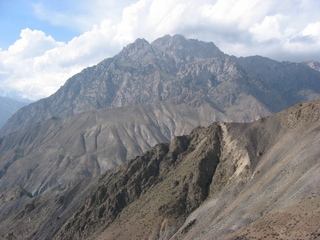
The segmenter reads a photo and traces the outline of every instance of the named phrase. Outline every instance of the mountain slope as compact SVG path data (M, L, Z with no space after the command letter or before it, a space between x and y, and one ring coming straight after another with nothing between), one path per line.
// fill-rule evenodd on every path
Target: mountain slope
M0 191L19 185L36 195L40 194L49 189L64 188L71 186L82 178L96 176L138 155L160 142L168 142L175 136L189 133L194 127L202 125L206 126L215 121L224 121L229 120L226 116L205 103L198 107L194 107L184 104L175 104L167 102L153 104L110 109L94 110L77 114L63 119L53 118L20 130L15 133L7 135L1 139L0 146L1 155L0 160Z
M279 213L283 216L294 214L294 221L280 237L287 239L310 238L315 240L320 233L317 219L319 215L314 203L318 203L320 195L320 152L318 147L320 143L320 100L312 102L300 104L276 115L250 123L215 123L207 128L200 127L193 130L190 135L175 138L171 143L158 144L142 155L90 181L84 180L71 189L60 192L49 192L33 199L28 203L33 205L33 210L28 212L23 208L18 209L0 224L0 233L10 239L20 238L29 239L176 239L233 239L258 236L264 238L276 236L276 230L270 231L264 227ZM296 206L300 206L299 214L295 214L292 210ZM293 235L303 228L298 237Z
M275 74L274 81L287 82L283 84L270 84L255 73L253 68L249 71L240 66L236 59L221 52L214 44L185 38L179 35L165 36L150 43L142 39L138 39L133 43L124 48L120 53L113 57L105 60L95 66L85 69L80 73L70 78L55 94L30 105L17 112L0 131L2 136L26 126L55 117L63 118L67 116L89 110L111 107L118 107L147 104L174 99L192 106L198 105L203 101L210 103L215 108L232 118L240 111L253 103L259 108L264 108L273 113L278 112L298 102L310 100L319 97L319 83L320 73L304 65L294 64L297 69L293 67L294 73L299 73L301 66L305 68L303 73L292 78L292 74L285 78L280 74ZM305 86L303 77L312 74L316 78ZM245 120L237 117L237 121L251 121L257 118L248 114ZM297 87L288 88L294 82ZM260 61L263 69L265 63ZM297 89L302 86L301 91Z
M316 68L317 64L314 62L310 62L310 66L303 63L299 64L290 62L280 62L259 56L251 56L253 57L238 58L234 58L236 62L242 66L243 68L259 77L266 86L273 89L277 89L283 98L287 100L288 106L294 105L300 102L309 101L320 98L320 75Z

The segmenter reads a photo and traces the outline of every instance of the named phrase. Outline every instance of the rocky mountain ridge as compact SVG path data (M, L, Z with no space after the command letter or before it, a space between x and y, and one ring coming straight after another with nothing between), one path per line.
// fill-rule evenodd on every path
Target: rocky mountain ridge
M251 68L245 62L256 63L249 58L239 59L229 56L220 51L214 44L185 38L180 35L171 36L167 35L150 43L143 39L138 39L133 43L124 48L120 53L113 57L105 60L95 66L85 69L80 73L70 78L55 94L30 105L22 109L14 115L0 131L2 136L26 126L55 117L63 118L67 116L89 110L113 107L121 107L131 105L140 105L175 99L177 103L183 102L192 106L200 105L202 101L209 102L213 107L230 117L254 100L259 108L265 108L272 113L278 112L299 102L306 101L319 98L320 94L319 85L320 73L302 64L288 64L293 67L286 68L284 63L280 63L273 60L259 61L260 66ZM270 61L281 67L265 70L261 76L254 70L261 69L269 69ZM240 121L250 121L255 120L257 116L247 116L246 119L236 119ZM271 74L273 77L270 85L267 74ZM298 74L303 67L303 72Z
M0 219L0 231L3 237L10 239L170 239L235 239L280 237L284 239L317 239L320 234L318 225L319 221L320 178L319 173L320 101L302 103L280 113L251 123L215 123L206 128L200 127L193 130L190 135L177 137L169 143L161 143L147 151L142 155L93 179L83 179L68 190L60 191L51 191L31 199L25 206L18 208L3 220ZM290 214L292 221L285 221Z

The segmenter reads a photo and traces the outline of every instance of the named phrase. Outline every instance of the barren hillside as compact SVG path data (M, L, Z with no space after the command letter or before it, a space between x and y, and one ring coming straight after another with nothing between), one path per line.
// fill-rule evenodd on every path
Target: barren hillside
M30 200L27 205L16 210L0 224L0 231L4 237L11 239L170 239L253 239L257 238L314 239L319 238L319 210L318 206L320 194L320 153L319 148L320 140L320 100L297 105L273 116L250 123L215 123L206 128L200 127L193 130L191 134L175 138L172 142L159 144L147 151L142 155L109 171L97 178L84 180L68 190L50 192Z

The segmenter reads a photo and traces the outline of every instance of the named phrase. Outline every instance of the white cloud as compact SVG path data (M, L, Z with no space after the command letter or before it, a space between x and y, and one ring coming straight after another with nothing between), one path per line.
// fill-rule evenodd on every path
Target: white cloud
M303 58L306 60L315 60L320 61L320 55L319 57L320 47L320 22L312 22L314 23L309 23L305 28L300 31L293 33L290 37L290 38L285 39L285 43L282 46L282 51L292 55L295 54L296 56L295 57Z
M305 35L315 37L316 37L318 41L319 40L320 34L320 22L316 22L308 24L306 28L302 31L302 34Z
M20 35L21 39L17 40L12 46L10 46L8 51L13 54L18 55L25 58L30 58L39 56L46 52L49 49L51 49L58 46L62 44L55 41L51 36L47 36L41 31L36 31L38 30L32 31L29 28L22 30Z
M148 0L141 0L133 4L128 7L124 8L124 9L122 13L122 18L121 22L114 26L113 28L115 31L114 41L124 44L130 41L134 41L135 38L140 29L139 28L143 29L144 21L143 23L144 19L140 16L145 16L148 8Z
M43 32L36 30L25 29L21 31L20 38L6 51L0 49L0 88L4 88L19 91L29 98L38 98L47 96L55 91L71 76L85 67L95 64L107 57L113 56L124 46L138 38L146 38L149 42L166 34L179 33L191 38L214 42L221 50L237 56L262 55L281 60L302 61L312 59L320 61L320 25L320 2L315 0L254 0L137 0L133 2L128 0L122 1L111 0L107 2L103 0L81 1L72 0L73 4L68 5L65 12L45 5L39 0L37 5L33 5L38 17L53 24L66 26L80 30L82 34L65 43L57 41Z
M83 68L94 63L95 55L88 59L80 59L88 56L89 48L78 39L74 39L68 44L57 42L50 36L46 36L43 32L35 30L26 29L21 32L21 38L14 43L7 51L0 51L0 78L2 90L14 91L22 94L28 98L36 99L50 95L70 77L74 74L78 72ZM88 39L81 39L88 45Z
M253 38L259 42L265 42L273 39L280 40L283 36L283 32L281 28L282 22L286 19L283 15L277 14L278 15L270 16L266 16L262 22L256 24L248 30L250 31L248 32L252 33Z

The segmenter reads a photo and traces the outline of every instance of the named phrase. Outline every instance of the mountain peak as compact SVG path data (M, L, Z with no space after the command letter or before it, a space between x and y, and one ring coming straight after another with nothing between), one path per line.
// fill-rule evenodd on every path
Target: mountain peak
M128 47L132 47L141 48L145 47L149 45L149 42L143 38L137 38L133 43L128 45Z
M210 42L205 42L193 39L187 39L181 35L177 34L172 36L168 35L158 39L151 43L151 45L173 56L182 60L189 60L193 61L197 59L203 59L215 57L222 57L226 55L217 47L216 47L214 43Z
M188 41L184 36L179 34L176 34L172 36L170 35L166 35L160 38L156 39L153 43L158 44L187 44L188 42Z
M134 41L134 42L130 44L125 47L124 48L118 55L120 55L120 56L124 54L124 55L129 54L136 54L137 52L142 50L148 48L148 46L150 46L149 42L144 39L140 38L139 38Z

